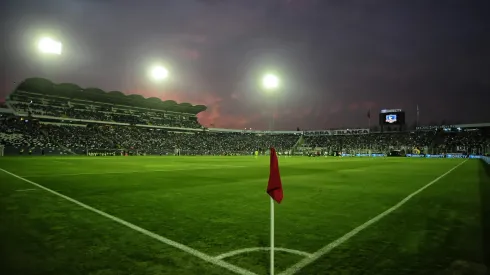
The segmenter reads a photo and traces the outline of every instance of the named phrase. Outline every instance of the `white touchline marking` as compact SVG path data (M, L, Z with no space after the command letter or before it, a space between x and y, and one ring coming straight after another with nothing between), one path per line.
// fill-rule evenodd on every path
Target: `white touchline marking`
M279 274L280 275L290 275L294 274L299 271L306 266L317 260L321 257L340 245L347 241L356 235L360 232L381 219L399 208L403 205L413 197L432 185L466 162L466 159L451 169L427 184L409 195L402 200L398 203L375 217L369 220L363 224L357 227L338 239L323 247L306 258L300 261L294 265Z
M18 192L33 191L39 190L37 189L21 189L19 190L15 190Z
M41 185L10 172L0 168L3 172L21 180L37 187L55 195L73 203L79 206L116 222L127 227L175 248L179 249L203 260L227 269L238 274L245 275L256 275L256 274L248 270L239 267L222 260L209 255L177 242L171 240L152 232L126 221L97 209L85 204L70 197L64 195Z
M259 251L266 251L270 250L270 247L254 247L250 248L247 248L236 250L221 254L215 257L218 259L222 259L230 257L244 253L247 253ZM291 249L276 247L273 249L276 251L280 251L289 253L304 256L309 258L312 254L302 251Z

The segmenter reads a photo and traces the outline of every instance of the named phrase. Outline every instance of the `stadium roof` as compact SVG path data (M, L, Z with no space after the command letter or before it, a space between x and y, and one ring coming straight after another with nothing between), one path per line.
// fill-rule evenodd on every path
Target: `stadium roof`
M207 107L203 105L193 105L189 103L178 103L172 100L163 101L160 99L155 97L147 98L137 94L126 95L119 91L113 91L107 92L97 88L82 88L76 84L68 83L64 83L56 84L45 78L28 78L21 82L13 93L17 91L22 91L41 94L51 96L65 97L66 98L93 101L108 104L115 104L136 107L184 113L197 114L207 109Z

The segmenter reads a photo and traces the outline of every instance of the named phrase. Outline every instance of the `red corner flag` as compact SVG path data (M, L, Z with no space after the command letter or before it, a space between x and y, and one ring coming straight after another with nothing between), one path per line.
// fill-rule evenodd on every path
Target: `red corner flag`
M278 160L276 152L274 148L270 148L270 172L268 184L267 188L267 192L271 197L274 200L278 203L282 203L281 202L283 198L283 191L282 186L279 169Z

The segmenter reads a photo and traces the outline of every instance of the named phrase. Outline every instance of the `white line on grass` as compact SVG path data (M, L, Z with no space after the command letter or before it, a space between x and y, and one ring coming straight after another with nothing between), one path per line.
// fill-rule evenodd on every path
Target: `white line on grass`
M338 239L327 245L323 247L306 258L300 261L286 270L280 273L279 275L290 275L294 274L299 271L303 268L312 263L338 246L349 240L360 232L383 218L398 209L412 198L441 179L466 162L468 160L465 160L435 179L406 197L398 203L375 217L369 220L363 224L357 227Z
M221 254L215 257L218 259L222 259L230 257L244 253L247 253L259 251L269 251L271 247L254 247L250 248L247 248L236 250ZM280 251L284 252L303 256L308 257L312 256L312 254L302 251L291 249L276 247L273 249L276 251Z
M177 242L171 240L126 221L97 209L48 188L29 180L10 172L0 168L1 171L14 177L37 187L71 202L79 206L102 216L127 227L175 248L179 249L203 260L219 266L241 275L256 275L256 274L248 270L239 267L222 260L209 255Z
M15 190L18 192L34 191L39 190L37 189L21 189L19 190Z

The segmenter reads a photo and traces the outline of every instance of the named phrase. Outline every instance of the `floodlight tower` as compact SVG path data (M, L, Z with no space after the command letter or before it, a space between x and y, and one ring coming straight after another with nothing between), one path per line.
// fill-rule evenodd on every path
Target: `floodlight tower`
M169 73L167 68L163 66L159 65L154 65L150 70L150 77L153 81L160 82L168 78Z
M58 55L62 55L63 45L61 42L49 37L43 37L38 41L37 46L39 52L43 54Z
M274 101L277 100L276 96L275 96L278 89L280 85L280 81L278 76L274 74L270 73L268 73L263 76L262 81L262 86L264 91L270 94L273 94L272 101L273 106L272 111L272 112L269 124L269 131L273 132L272 131L274 127L274 115L276 110L276 105Z
M35 42L35 50L39 57L39 69L45 78L46 77L52 79L55 73L53 72L57 71L58 66L55 66L55 64L61 61L64 54L63 51L63 45L61 41L49 36L44 36L40 37Z
M279 86L279 79L276 75L272 74L267 74L263 76L262 83L264 88L268 91L272 91L276 90Z

